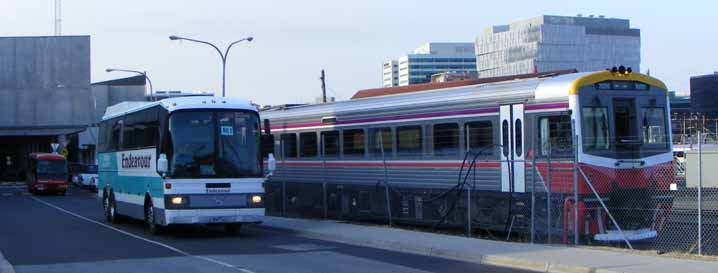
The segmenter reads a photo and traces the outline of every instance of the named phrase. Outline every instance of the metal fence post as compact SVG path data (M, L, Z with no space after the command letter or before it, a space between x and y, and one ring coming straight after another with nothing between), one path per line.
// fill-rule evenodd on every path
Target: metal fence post
M325 143L325 135L320 133L320 139L321 145L320 145L322 161L322 182L323 194L323 213L324 219L328 219L328 206L327 189L326 168L325 147L324 149Z
M573 131L574 154L573 163L573 186L574 194L573 192L574 202L574 207L573 211L574 217L574 221L573 225L574 229L574 245L579 245L578 212L579 203L578 196L578 138L574 129Z
M379 134L379 140L382 159L384 171L385 196L386 198L388 224L390 228L392 225L391 202L389 191L388 173L387 168L384 148L383 141L383 133L380 129Z
M546 197L547 197L546 201L547 205L547 236L548 236L547 240L548 244L552 244L552 212L551 199L552 188L551 165L551 153L549 152L546 160L547 164L547 193ZM550 141L548 149L550 152L551 146L550 148Z
M281 180L282 182L282 195L281 193L282 201L282 216L286 216L286 177L282 175L283 176ZM282 166L286 168L286 157L284 144L284 140L280 138L280 146L282 157Z
M532 172L532 176L531 183L532 181L531 194L531 208L530 231L530 243L532 244L534 243L535 233L535 196L536 174L536 151L535 147L536 143L536 139L534 136L532 139Z
M698 254L700 257L702 254L702 177L702 144L703 140L702 133L700 130L697 132L698 140L698 187L697 191L698 211Z

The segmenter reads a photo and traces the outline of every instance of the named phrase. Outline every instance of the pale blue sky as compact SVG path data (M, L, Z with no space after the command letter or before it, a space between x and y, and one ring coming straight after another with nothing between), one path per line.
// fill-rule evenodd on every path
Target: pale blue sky
M210 90L220 91L221 80L219 56L210 48L199 44L170 41L166 37L173 34L211 41L223 46L244 36L255 36L255 41L235 47L229 57L227 88L229 95L245 97L261 104L275 104L311 101L320 94L319 73L322 68L326 69L329 95L346 100L359 89L379 87L381 83L381 61L399 56L428 41L473 41L486 27L544 14L557 15L595 14L630 19L632 27L640 28L642 33L642 72L650 68L652 75L664 80L671 90L689 90L689 76L718 71L718 31L716 27L718 4L714 1L569 1L469 1L437 1L369 0L355 1L227 0L223 1L149 0L98 1L92 0L63 0L63 35L92 35L92 81L98 81L121 77L127 74L104 73L106 67L148 70L156 89L193 91ZM53 31L53 0L0 0L0 36L51 35Z

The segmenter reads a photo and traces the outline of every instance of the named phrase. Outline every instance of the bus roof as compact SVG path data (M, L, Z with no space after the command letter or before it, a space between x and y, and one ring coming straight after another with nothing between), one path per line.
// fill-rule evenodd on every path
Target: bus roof
M119 103L108 107L102 119L103 121L149 108L159 105L166 109L169 112L180 110L195 109L223 109L244 110L258 112L257 107L253 105L250 101L238 98L234 98L210 96L191 96L189 97L183 97L169 98L154 102L134 101L128 101Z

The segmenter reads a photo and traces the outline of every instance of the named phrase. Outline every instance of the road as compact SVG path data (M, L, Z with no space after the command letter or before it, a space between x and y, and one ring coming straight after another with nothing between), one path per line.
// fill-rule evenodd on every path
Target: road
M301 237L287 232L268 229L260 225L244 228L239 235L225 233L221 229L202 226L177 227L159 236L147 234L140 222L132 221L120 224L109 224L104 221L99 201L90 193L81 189L72 189L68 196L32 196L25 193L23 187L4 183L0 187L0 250L18 273L147 272L242 272L247 273L282 272L519 272L524 271L350 245Z

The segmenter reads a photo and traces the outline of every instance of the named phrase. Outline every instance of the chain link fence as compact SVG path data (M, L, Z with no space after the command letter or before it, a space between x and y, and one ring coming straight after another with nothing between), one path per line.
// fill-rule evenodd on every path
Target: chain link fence
M718 172L718 168L718 151L702 149L702 142L697 142L694 148L667 160L646 156L639 160L621 159L609 167L578 162L575 147L557 157L536 154L532 143L524 160L496 160L501 146L469 149L460 163L455 160L421 160L432 156L427 154L416 155L409 160L401 160L379 153L372 158L353 161L327 158L321 149L315 160L278 160L278 169L266 186L268 213L274 215L358 221L444 231L485 238L547 244L611 246L625 248L704 255L718 255ZM520 191L513 187L519 183L526 185ZM704 136L700 139L715 139L715 135ZM378 144L381 152L385 142L380 140Z

